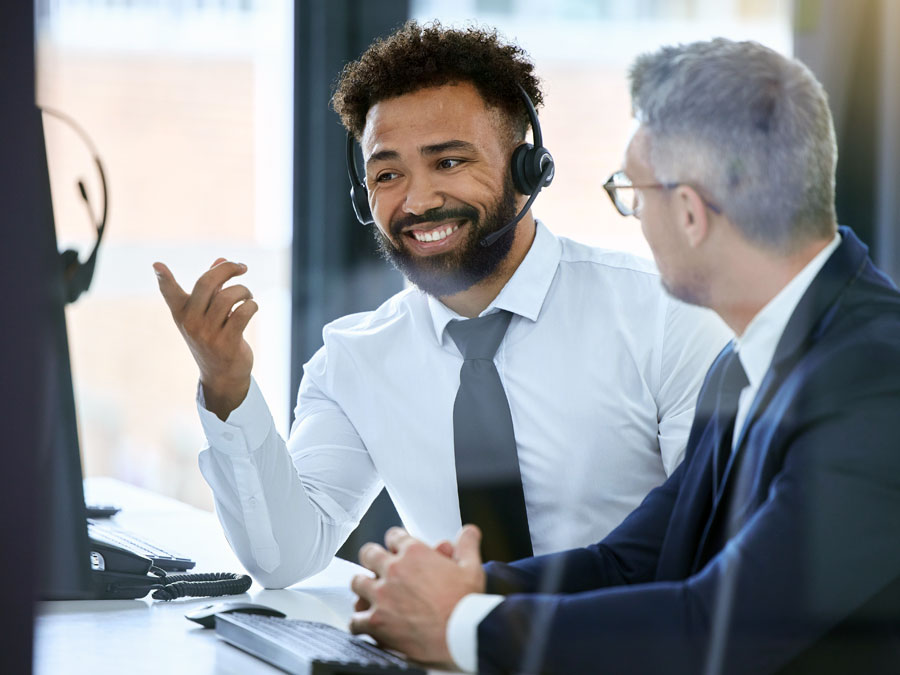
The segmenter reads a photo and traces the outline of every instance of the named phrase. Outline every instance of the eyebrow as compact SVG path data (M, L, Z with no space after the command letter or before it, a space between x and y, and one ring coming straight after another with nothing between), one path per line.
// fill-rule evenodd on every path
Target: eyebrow
M420 150L420 154L426 156L430 156L443 153L452 150L462 151L472 153L476 153L477 149L474 144L460 140L451 140L445 142L424 146ZM389 160L395 160L399 158L399 153L395 150L386 149L373 153L366 162L367 166L374 162Z
M428 156L445 152L449 150L459 150L472 153L478 152L476 146L468 142L460 140L451 140L442 143L426 146L420 149L421 154Z

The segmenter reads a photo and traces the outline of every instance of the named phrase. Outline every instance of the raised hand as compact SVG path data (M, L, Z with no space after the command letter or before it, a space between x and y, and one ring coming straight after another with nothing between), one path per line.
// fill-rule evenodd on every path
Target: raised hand
M253 358L252 350L243 336L243 331L258 308L249 289L242 285L222 286L229 280L246 272L246 265L219 259L199 278L190 295L182 289L167 266L159 262L153 264L162 295L200 370L200 379L207 409L224 421L228 416L245 398L249 389Z
M351 632L371 634L381 645L398 650L421 662L448 664L453 662L446 641L447 622L458 601L467 594L485 591L485 580L479 549L481 534L477 527L467 524L462 530L450 556L448 548L432 549L400 528L391 528L385 535L386 548L370 543L363 546L359 555L360 563L376 574L375 578L360 574L354 577L350 587L360 598L350 624Z

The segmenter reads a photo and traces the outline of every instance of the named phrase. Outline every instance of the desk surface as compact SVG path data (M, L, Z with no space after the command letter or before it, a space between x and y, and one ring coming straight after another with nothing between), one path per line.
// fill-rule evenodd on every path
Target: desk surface
M217 599L187 598L165 603L148 598L133 600L61 601L39 603L35 628L35 673L39 675L61 673L94 675L194 673L238 674L282 672L217 639L213 630L203 629L182 617L186 612L209 604ZM116 523L172 551L185 553L197 561L196 571L241 572L242 568L230 549L213 514L111 479L88 479L85 487L88 503L111 503L124 508L115 518ZM316 620L346 629L355 599L348 586L351 576L363 568L337 558L323 572L286 590L265 590L255 582L247 594L225 598L250 600L275 607L293 618Z

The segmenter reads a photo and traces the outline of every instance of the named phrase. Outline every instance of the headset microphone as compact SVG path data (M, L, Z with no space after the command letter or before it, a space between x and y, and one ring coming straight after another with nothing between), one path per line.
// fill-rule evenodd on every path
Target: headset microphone
M84 129L71 116L52 108L40 107L41 111L64 122L78 134L90 150L99 178L103 200L103 204L99 220L95 219L86 188L82 180L78 180L77 187L87 209L88 215L97 233L96 241L92 250L85 262L80 262L78 252L69 248L59 254L64 271L65 295L66 303L72 303L89 288L92 280L98 252L106 226L109 202L105 172L97 151Z
M528 211L541 190L552 182L555 171L554 161L548 150L543 146L541 129L535 108L529 96L521 85L517 85L530 120L534 143L521 143L513 153L510 165L514 187L522 194L530 196L523 208L513 220L481 240L480 245L484 247L490 246L521 220ZM348 131L346 139L346 160L348 175L351 184L350 195L354 213L361 224L367 225L375 224L369 204L367 188L359 177L359 168L357 164L353 137Z
M515 218L498 230L485 237L479 242L482 247L487 247L492 245L509 230L515 226L524 216L528 211L543 187L552 181L554 168L551 159L540 176L541 181L536 190L532 193L524 206Z

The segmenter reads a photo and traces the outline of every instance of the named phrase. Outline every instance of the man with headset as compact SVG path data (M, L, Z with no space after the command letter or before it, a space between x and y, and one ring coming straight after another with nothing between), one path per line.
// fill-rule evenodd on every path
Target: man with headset
M381 251L414 284L373 311L344 317L324 327L324 345L306 365L290 438L283 442L251 374L252 354L241 333L257 308L248 288L222 285L246 269L236 262L218 261L187 295L164 265L155 264L161 291L200 368L199 408L209 447L200 454L200 469L214 491L218 514L231 544L247 569L267 587L284 587L325 567L384 484L408 529L431 544L453 536L462 522L475 522L492 535L484 556L501 561L585 544L605 535L680 463L701 376L726 339L725 327L710 313L683 305L662 294L654 266L629 255L590 248L555 236L530 214L531 201L553 177L553 161L543 144L532 102L542 103L533 67L520 49L481 29L452 30L410 22L344 69L332 103L348 130L348 160L356 212L372 228ZM356 173L353 140L359 140L365 164L365 186ZM530 123L536 147L523 142Z
M621 215L637 215L669 292L715 310L738 336L715 360L702 386L683 464L606 538L590 546L504 564L480 565L478 529L465 526L455 547L445 543L434 550L398 528L387 533L384 547L367 543L359 561L377 574L355 576L352 587L361 595L350 627L420 661L454 661L467 672L684 674L897 673L900 632L900 461L896 430L900 399L900 291L874 264L852 229L836 226L834 187L837 147L825 91L805 66L756 43L719 40L663 48L638 58L631 70L631 101L640 125L628 145L623 166L605 185Z

